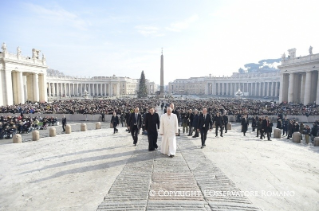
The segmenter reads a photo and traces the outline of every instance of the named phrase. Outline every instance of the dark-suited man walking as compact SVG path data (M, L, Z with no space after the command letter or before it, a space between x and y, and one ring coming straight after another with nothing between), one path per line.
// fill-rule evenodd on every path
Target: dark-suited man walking
M157 129L159 129L160 122L159 115L156 113L155 112L154 108L152 108L148 111L150 112L146 114L145 119L145 129L147 132L149 144L149 151L152 151L158 148L157 143L158 134Z
M270 121L268 117L269 116L266 116L262 123L262 132L267 134L267 137L268 141L271 141L270 136L271 136L272 128L273 125Z
M141 129L142 124L141 115L139 113L139 108L135 108L135 112L130 115L129 123L129 127L133 140L133 144L136 146L138 139L138 135L140 127Z
M62 127L64 133L65 131L65 127L67 122L66 119L65 114L62 119Z
M226 114L227 113L224 113L223 118L224 127L225 129L225 133L227 133L228 117Z
M210 115L207 114L207 109L205 108L204 107L202 113L199 118L198 131L200 131L201 135L201 138L202 144L201 148L204 148L206 146L205 143L207 137L207 133L209 129L211 132L212 127L212 123Z
M249 123L249 119L248 121L247 115L244 115L244 116L241 121L242 129L242 131L245 137L245 135L248 129Z
M213 123L215 123L215 137L219 136L218 135L218 128L220 128L220 136L223 137L223 131L224 123L224 119L221 115L220 117L220 112L217 112L217 113L213 120Z

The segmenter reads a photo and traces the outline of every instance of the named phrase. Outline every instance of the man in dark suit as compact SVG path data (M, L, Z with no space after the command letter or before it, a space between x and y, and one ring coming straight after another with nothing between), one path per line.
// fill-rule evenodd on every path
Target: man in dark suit
M220 112L217 112L217 113L213 120L213 123L215 123L215 137L219 136L218 135L218 128L220 128L220 134L221 132L220 136L223 137L223 130L224 124L224 120L222 116L220 116Z
M176 115L178 120L178 126L180 126L180 114L175 108L174 104L172 103L171 102L170 106L172 109L172 113ZM180 136L180 129L178 129L178 135L176 136ZM165 111L164 113L166 113Z
M271 141L270 138L272 130L272 128L273 124L270 121L268 117L269 116L265 116L265 118L262 123L262 133L266 133L267 135L268 142L269 141Z
M129 129L131 133L133 140L133 144L136 146L138 139L138 134L140 129L142 125L142 121L141 116L139 113L139 108L135 108L135 112L130 115L129 124Z
M225 133L227 133L227 129L228 119L228 115L227 117L226 113L224 113L223 118L224 125L225 131Z
M245 135L248 129L249 123L249 121L247 115L244 115L242 119L241 118L242 131L245 137Z
M160 122L159 115L156 113L155 112L154 108L152 108L148 111L150 112L146 114L145 119L145 129L147 132L149 144L149 151L152 151L158 148L157 143L158 134L157 129L159 129Z
M105 121L105 117L104 110L101 115L101 119L103 123Z
M62 126L63 132L65 132L66 120L65 114L62 119Z
M193 124L194 125L192 125L195 131L195 136L194 134L193 138L199 137L198 130L197 132L199 121L199 116L198 111L196 108L194 112Z
M188 136L192 136L193 130L193 124L192 126L193 122L194 116L192 112L192 109L189 109L188 116L188 120L189 132Z
M206 146L205 143L207 137L207 133L209 129L211 132L212 127L212 123L211 118L209 114L207 114L207 108L203 108L202 114L201 114L199 118L198 131L200 131L201 135L201 138L202 144L201 148L204 148Z

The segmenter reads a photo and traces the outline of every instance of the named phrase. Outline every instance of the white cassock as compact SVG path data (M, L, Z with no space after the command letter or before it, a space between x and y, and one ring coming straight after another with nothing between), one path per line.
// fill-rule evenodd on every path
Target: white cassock
M162 136L161 153L166 154L169 156L171 155L175 155L176 151L176 135L178 132L178 120L176 115L172 113L171 113L169 117L166 112L165 114L161 115L160 122L160 127L159 134L163 134Z

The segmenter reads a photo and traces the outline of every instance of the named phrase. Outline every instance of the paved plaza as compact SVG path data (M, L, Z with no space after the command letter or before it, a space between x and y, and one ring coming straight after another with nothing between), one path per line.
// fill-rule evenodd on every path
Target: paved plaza
M25 143L19 144L12 144L5 140L0 140L0 210L157 210L319 210L319 187L318 183L319 175L319 148L302 144L296 144L284 138L271 141L261 141L255 137L255 133L248 133L245 138L240 132L240 124L234 123L231 131L221 137L216 138L213 132L208 133L207 148L201 149L200 138L195 139L183 134L177 138L177 155L173 158L169 158L158 151L148 152L147 136L140 135L137 147L133 146L130 134L126 132L125 128L119 127L119 133L113 135L113 129L108 128L110 123L102 123L102 130L94 130L95 122L87 122L89 131L80 132L80 122L72 124L73 134L60 134L61 126L57 127L58 133L57 137L46 137L49 130L41 131L41 140L34 142L28 140L28 135L23 135ZM160 147L161 141L159 137L158 142Z

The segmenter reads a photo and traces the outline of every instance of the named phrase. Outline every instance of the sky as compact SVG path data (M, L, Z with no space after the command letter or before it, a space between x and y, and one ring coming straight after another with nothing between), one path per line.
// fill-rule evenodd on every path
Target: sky
M98 76L126 76L132 78L140 78L141 71L144 70L146 78L159 84L160 80L160 56L163 47L164 60L165 84L176 79L204 76L229 76L248 63L255 63L264 59L277 59L290 48L297 48L297 56L308 55L309 46L313 46L313 53L319 53L319 1L304 0L300 1L292 0L184 0L106 0L94 1L74 0L52 1L12 0L8 1L2 0L1 4L0 23L0 42L5 42L9 52L14 53L19 45L23 56L32 56L32 48L39 49L45 55L49 68L61 71L66 75L83 77Z

